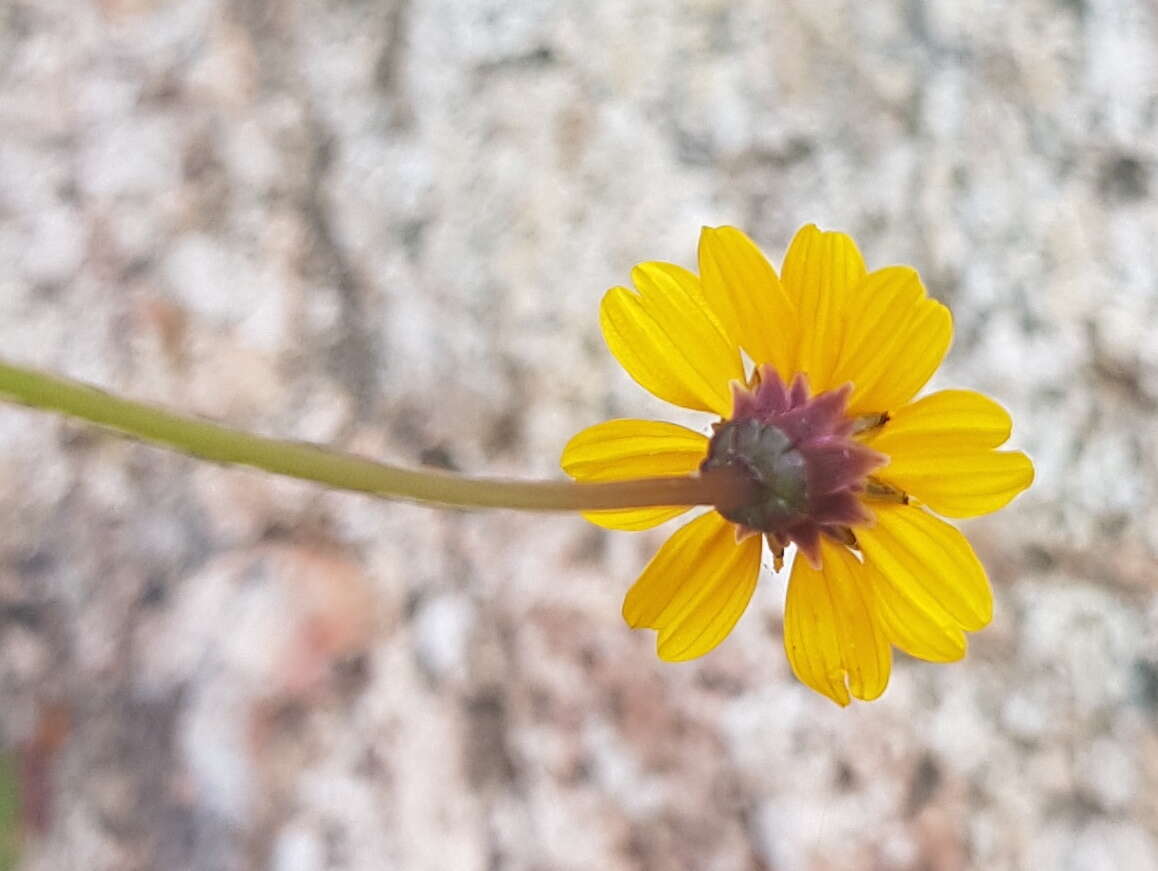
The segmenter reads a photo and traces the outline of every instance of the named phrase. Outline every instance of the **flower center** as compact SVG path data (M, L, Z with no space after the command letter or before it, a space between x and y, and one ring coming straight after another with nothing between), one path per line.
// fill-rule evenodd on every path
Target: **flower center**
M756 500L738 508L720 511L724 517L747 528L766 532L784 529L807 516L808 502L806 458L785 432L772 424L763 424L753 419L727 421L718 425L710 443L708 456L701 469L729 467L744 471L757 485Z
M702 470L728 467L742 471L756 484L751 502L719 512L740 527L742 532L764 533L778 555L789 542L795 542L812 562L819 561L819 534L826 533L841 541L849 540L848 527L872 520L861 499L868 473L888 462L886 457L851 438L858 422L845 413L851 385L811 396L805 375L797 375L789 388L771 366L759 367L752 388L735 388L733 417L716 425Z

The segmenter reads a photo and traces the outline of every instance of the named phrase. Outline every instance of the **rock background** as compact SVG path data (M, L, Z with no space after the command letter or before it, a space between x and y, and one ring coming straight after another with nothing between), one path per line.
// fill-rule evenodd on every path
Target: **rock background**
M20 761L25 796L23 869L153 869L1081 869L1158 869L1158 205L1158 10L1147 0L668 2L501 0L3 0L0 9L0 344L5 356L264 432L331 443L379 457L497 474L554 476L560 447L579 428L615 415L672 417L619 372L597 333L597 301L641 259L692 261L700 224L737 223L778 261L795 227L807 221L852 232L871 265L911 262L955 313L958 338L938 384L977 386L1010 406L1039 482L1007 512L967 524L997 588L998 614L960 666L937 667L900 659L883 700L842 710L793 682L779 644L784 579L768 575L733 637L711 657L682 667L657 662L650 633L630 633L618 618L621 595L666 532L608 535L574 518L429 512L190 461L29 411L0 407L0 737Z

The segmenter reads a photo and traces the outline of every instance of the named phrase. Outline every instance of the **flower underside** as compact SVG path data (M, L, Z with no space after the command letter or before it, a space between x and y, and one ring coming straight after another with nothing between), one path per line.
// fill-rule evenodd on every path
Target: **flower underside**
M823 533L842 544L854 539L849 527L870 522L872 517L861 500L868 474L889 462L886 456L852 439L858 421L845 413L851 384L811 396L806 376L799 373L788 387L773 367L765 365L758 368L752 388L735 387L732 418L716 424L703 470L727 467L742 470L757 486L757 498L749 504L720 514L740 526L739 535L764 534L778 561L789 543L795 543L813 566L820 569L820 538Z
M1000 509L1033 482L1033 463L1020 451L1000 450L1013 426L1005 408L971 390L942 390L917 397L950 348L953 321L947 307L929 296L912 267L889 266L869 271L850 236L806 225L795 235L778 271L747 236L732 226L702 229L698 274L669 263L645 262L632 270L632 288L614 287L604 297L599 320L609 348L631 377L661 400L716 416L711 437L669 422L616 419L589 427L573 437L563 451L562 466L573 478L595 482L727 471L712 477L750 483L738 507L732 498L677 529L649 562L624 598L623 617L630 626L655 630L657 655L667 661L699 657L723 642L744 612L759 581L766 540L779 572L789 543L797 546L785 594L783 643L792 670L802 682L841 705L878 697L888 683L893 647L934 663L959 660L967 649L966 633L980 630L992 618L993 600L985 571L965 536L944 518L973 517ZM687 511L687 504L585 513L587 519L609 529L648 530ZM745 356L757 366L751 377L745 372Z

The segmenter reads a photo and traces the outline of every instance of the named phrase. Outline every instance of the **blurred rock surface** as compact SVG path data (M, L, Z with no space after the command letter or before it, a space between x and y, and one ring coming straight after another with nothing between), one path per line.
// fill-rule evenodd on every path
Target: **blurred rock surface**
M901 659L883 700L842 711L793 682L780 647L783 579L769 574L733 637L706 660L670 667L619 621L620 596L665 532L609 536L572 518L432 512L199 464L23 410L0 407L0 738L28 748L62 710L68 725L43 761L51 811L24 850L27 869L882 869L1158 869L1158 646L1154 564L1158 551L1158 11L1145 0L1024 0L1018 3L626 2L254 0L10 0L0 7L0 306L2 353L134 395L288 437L323 441L377 456L499 474L553 476L560 447L576 429L611 416L673 416L616 368L597 335L598 298L643 258L692 264L700 224L742 225L777 262L794 228L807 221L852 232L870 263L911 262L956 315L956 344L937 384L977 386L1007 404L1038 467L1037 486L1002 515L968 524L997 589L997 615L962 665L938 668Z

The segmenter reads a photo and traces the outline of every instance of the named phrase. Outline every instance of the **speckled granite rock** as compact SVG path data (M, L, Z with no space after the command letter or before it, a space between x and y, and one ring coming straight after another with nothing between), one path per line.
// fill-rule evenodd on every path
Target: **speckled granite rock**
M642 258L691 263L700 224L738 223L778 259L793 230L806 220L854 233L870 263L911 262L955 312L958 339L938 383L978 386L1007 403L1038 466L1038 485L1001 516L968 524L997 588L998 614L961 666L934 667L902 660L883 700L842 711L793 682L780 649L783 579L767 575L748 614L722 649L690 666L663 665L618 619L620 597L663 533L609 536L572 518L438 513L198 464L22 410L0 407L0 736L24 752L34 803L24 856L26 869L880 869L1158 869L1158 452L1158 208L1152 194L1158 162L1158 12L1145 0L722 3L345 0L7 0L0 12L0 331L4 355L246 426L386 457L504 474L549 475L569 434L608 415L671 416L620 373L597 336L597 300Z

